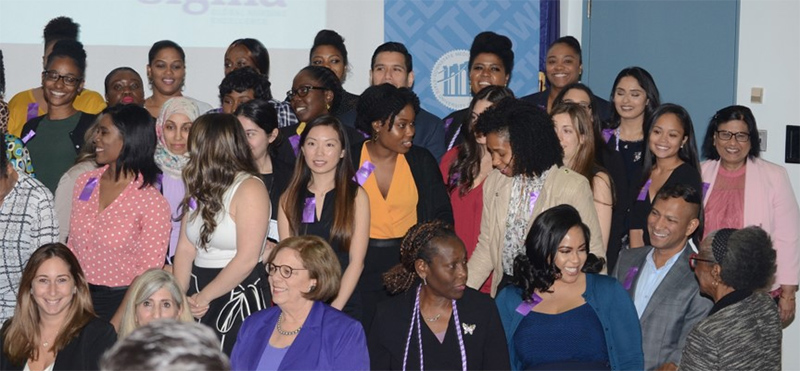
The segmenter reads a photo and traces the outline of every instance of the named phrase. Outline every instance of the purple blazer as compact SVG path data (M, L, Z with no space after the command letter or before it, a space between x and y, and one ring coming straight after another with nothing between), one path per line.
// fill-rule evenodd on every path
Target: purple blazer
M370 364L363 326L357 321L337 310L316 300L301 330L280 363L279 370L369 370ZM238 334L231 356L232 370L256 370L281 311L279 307L275 306L258 312L248 317L244 322Z

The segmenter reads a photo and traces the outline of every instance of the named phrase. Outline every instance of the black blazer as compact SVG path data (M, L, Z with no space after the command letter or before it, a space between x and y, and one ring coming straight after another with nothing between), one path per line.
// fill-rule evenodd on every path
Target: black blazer
M81 116L75 128L69 134L71 140L77 153L79 152L84 143L84 136L89 127L95 122L97 115L91 114L84 112L80 112ZM25 138L30 131L35 131L38 127L42 120L47 115L43 115L32 119L25 123L22 130L20 138ZM36 138L35 137L30 139L32 140Z
M435 220L441 220L453 226L454 222L452 208L448 194L439 168L436 160L430 152L422 147L413 146L405 156L411 170L412 176L416 184L418 193L417 216L417 222L420 223ZM353 165L357 170L360 166L360 160L363 146L359 144L352 147L351 154Z
M462 298L456 301L461 328L455 329L454 316L451 316L444 338L441 344L425 323L421 323L424 368L434 370L461 370L461 357L456 330L461 331L464 342L468 369L473 370L510 370L510 364L505 335L495 302L492 298L473 289L467 288ZM372 370L402 369L404 353L415 300L416 286L412 286L408 291L378 305L377 311L367 338ZM419 356L418 335L416 327L410 343L407 364L408 370L419 370Z
M113 346L117 339L117 335L112 325L105 321L98 318L94 318L83 328L79 334L60 351L57 353L53 371L66 370L99 370L99 360L106 350ZM19 365L14 365L10 363L4 353L0 352L0 370L23 370L25 364ZM3 345L3 338L0 336L0 349Z

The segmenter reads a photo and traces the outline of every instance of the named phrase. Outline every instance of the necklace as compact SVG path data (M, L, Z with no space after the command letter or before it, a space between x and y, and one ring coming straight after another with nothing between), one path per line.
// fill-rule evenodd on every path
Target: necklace
M433 317L427 318L428 317L424 317L425 320L429 322L434 322L438 320L440 318L441 314L441 313Z
M282 312L279 316L277 323L276 329L280 335L288 336L292 336L298 334L302 328L302 325L296 329L291 331L285 331L281 328L281 324L283 321L283 314Z

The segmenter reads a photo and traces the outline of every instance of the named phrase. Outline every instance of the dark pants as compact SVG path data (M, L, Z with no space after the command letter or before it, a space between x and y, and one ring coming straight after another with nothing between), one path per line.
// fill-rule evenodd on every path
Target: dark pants
M369 332L372 321L375 314L377 305L381 302L390 298L391 296L384 286L382 275L396 265L400 263L400 246L403 238L389 239L371 239L369 241L367 253L365 258L364 269L358 287L361 295L362 311L361 321L366 332Z
M118 287L110 287L106 286L89 284L90 293L95 313L103 320L110 321L118 309L124 298L128 288L128 286Z

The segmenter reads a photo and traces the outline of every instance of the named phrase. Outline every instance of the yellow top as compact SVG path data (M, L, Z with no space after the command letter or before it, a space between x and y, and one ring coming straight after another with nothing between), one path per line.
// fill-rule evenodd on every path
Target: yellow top
M17 93L9 102L10 117L8 123L8 133L20 137L24 124L31 119L43 115L47 113L47 105L41 105L37 104L38 108L35 115L29 117L28 113L31 103L36 103L32 89ZM97 114L106 108L106 103L103 97L97 92L85 89L76 97L73 103L73 107L80 111L91 114Z
M371 219L370 224L370 238L380 239L402 238L410 228L417 223L417 211L418 197L417 188L408 163L403 154L398 154L390 187L386 199L382 195L373 172L362 185L369 198ZM359 165L371 159L364 143Z

